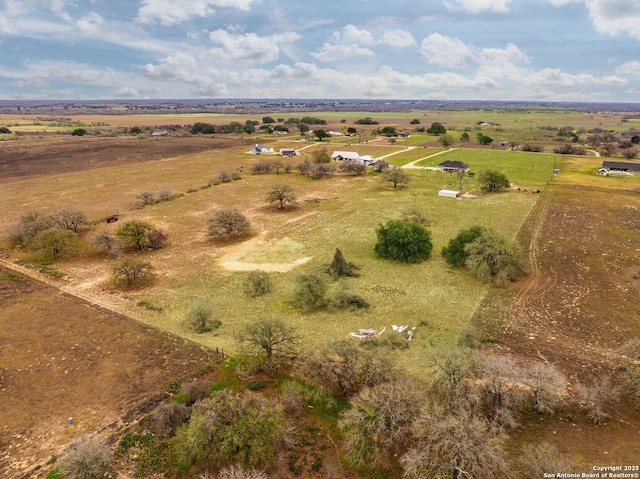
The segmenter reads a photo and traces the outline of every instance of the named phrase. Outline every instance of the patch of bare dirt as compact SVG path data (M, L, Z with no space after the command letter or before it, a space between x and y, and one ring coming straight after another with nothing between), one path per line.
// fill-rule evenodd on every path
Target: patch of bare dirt
M215 361L215 355L210 351L179 338L165 334L126 317L101 309L9 270L0 268L0 401L0 476L4 478L35 477L35 471L77 436L98 430L112 432L144 413L150 397L161 401L165 396L166 386L171 379L194 377ZM73 424L68 423L68 417L73 417Z
M105 138L72 137L52 138L48 137L41 139L29 139L0 143L0 176L4 178L19 177L64 173L108 166L122 165L162 159L203 152L251 145L250 141L225 138L183 137L157 137L153 138L133 137Z

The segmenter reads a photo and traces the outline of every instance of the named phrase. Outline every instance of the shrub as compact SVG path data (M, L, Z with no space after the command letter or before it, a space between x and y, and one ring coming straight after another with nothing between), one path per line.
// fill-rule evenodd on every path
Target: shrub
M88 134L87 130L83 128L77 128L72 131L72 136L83 136Z
M79 245L76 236L72 231L55 228L50 228L39 232L33 237L28 245L29 249L35 251L44 261L69 257L78 249Z
M578 384L574 388L576 395L576 401L579 408L586 413L588 418L595 424L600 424L608 417L609 417L615 406L620 400L622 392L622 388L614 384L607 378L602 379L598 379L588 385Z
M84 435L72 442L64 451L61 461L61 466L65 473L65 478L76 479L102 479L111 469L112 454L105 437L99 436L92 436Z
M21 216L20 221L17 225L12 228L9 234L9 241L11 245L18 246L27 247L36 235L41 232L50 228L54 227L54 223L50 216L34 211L29 211Z
M319 309L327 306L327 301L325 297L327 292L327 285L323 278L314 274L298 276L297 285L294 295L293 303L298 307L305 310Z
M207 220L207 229L210 237L217 239L227 239L236 238L248 235L251 231L251 227L250 223L244 215L235 209L224 209L218 211Z
M188 306L186 314L187 318L190 325L197 333L201 334L212 330L214 324L211 320L214 314L214 307L208 300L201 298L194 298Z
M269 273L258 270L250 272L245 283L245 293L251 297L258 297L270 293L272 289L272 283Z
M339 309L346 309L351 311L355 311L361 309L368 309L370 305L367 301L358 294L350 293L346 291L341 291L335 295L331 305Z
M515 244L508 242L494 230L484 230L475 240L464 246L464 252L466 256L465 265L474 276L483 281L503 285L516 280L524 271L524 267L520 253Z
M91 243L95 249L106 252L108 256L114 257L119 256L121 252L119 244L116 237L112 234L108 232L104 231L102 232L98 232L94 237Z
M133 288L145 286L149 284L153 281L153 267L148 263L126 258L113 268L113 277L112 282L114 286L124 288Z
M159 199L162 201L167 201L173 198L174 197L174 193L172 189L168 187L164 187L159 190L158 195Z
M360 275L355 271L359 269L355 264L346 261L343 254L339 248L336 248L335 254L331 264L327 267L327 272L334 280L343 277L357 277Z
M530 444L526 444L523 449L521 456L517 463L524 477L528 477L532 478L543 477L545 473L549 474L549 471L566 471L579 472L579 464L574 460L568 457L562 456L553 445L545 442L536 445Z
M200 479L268 479L267 475L264 471L255 468L249 469L244 469L241 467L233 465L234 466L227 466L220 470L217 476L207 473L201 474Z
M391 220L384 225L380 225L376 231L378 240L374 248L375 252L379 257L405 263L417 263L426 260L431 254L433 247L429 231L421 225L410 221L402 220Z
M165 403L158 407L152 417L151 428L154 433L165 437L169 437L175 434L176 429L189 419L189 410L187 406L183 404L173 403Z
M254 394L235 395L225 391L220 391L194 406L190 422L179 428L176 438L176 451L179 458L188 466L196 460L206 461L217 467L224 467L233 464L245 468L261 467L267 469L273 466L276 456L277 445L285 433L284 418L280 409L265 399Z
M450 240L447 246L442 248L442 255L447 263L453 267L461 268L465 266L467 255L464 249L466 245L472 242L480 236L485 230L482 226L473 226L471 227L460 231L456 237Z

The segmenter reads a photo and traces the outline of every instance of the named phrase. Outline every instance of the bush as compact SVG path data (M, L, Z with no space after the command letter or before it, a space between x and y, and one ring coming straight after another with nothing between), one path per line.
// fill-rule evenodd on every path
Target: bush
M207 220L207 229L210 237L217 239L229 239L236 238L248 235L251 231L251 227L250 223L244 215L235 209L224 209L217 212Z
M244 469L241 467L233 465L234 466L228 466L220 470L217 476L207 473L200 475L200 479L268 479L267 475L264 471L255 468L249 469Z
M276 458L276 447L285 434L285 422L281 410L265 399L255 394L235 395L225 391L220 391L194 406L190 422L179 428L176 438L176 454L187 466L198 460L209 462L216 467L224 467L233 464L245 468L261 467L267 469L273 466Z
M502 173L495 170L490 170L486 169L480 171L478 175L478 183L481 191L486 192L494 192L503 189L509 188L510 183L506 176Z
M358 294L350 293L346 291L341 291L335 295L332 302L332 306L338 309L346 309L352 311L363 309L368 309L370 305L367 301Z
M503 285L516 280L524 271L524 267L520 253L515 244L508 242L494 230L485 230L476 239L463 247L466 258L465 264L473 276L486 282L491 282L498 285Z
M65 473L65 477L71 479L101 479L107 475L111 470L112 455L108 444L106 438L99 436L92 436L84 435L72 442L64 451L61 461L61 466Z
M521 477L541 478L550 471L570 471L576 473L579 471L579 464L574 460L570 458L562 456L553 445L545 442L536 445L528 444L524 446L522 454L518 462L519 468L524 475Z
M154 433L164 437L169 437L175 434L176 429L189 419L189 410L187 406L183 404L173 403L165 403L160 406L153 415L151 424L151 428Z
M320 276L313 274L299 276L297 280L297 286L294 295L293 303L299 308L306 310L320 309L328 305L325 297L327 290L327 284Z
M215 311L213 305L208 300L201 298L196 298L191 301L186 313L187 319L190 325L197 333L201 334L213 330L214 324L211 320Z
M79 245L75 234L69 230L63 230L56 228L50 228L43 231L38 232L32 239L28 245L29 249L35 251L41 259L46 261L56 259L65 258L70 256L78 249Z
M384 225L380 225L376 231L378 240L374 248L375 252L379 257L405 263L417 263L428 259L431 254L433 247L429 231L421 225L410 221L402 220L391 220Z
M249 274L245 283L245 293L251 297L258 297L269 293L272 289L272 282L270 276L266 271L253 271Z
M153 280L153 267L148 263L126 258L113 268L113 277L112 282L115 287L130 288L142 287L150 284Z
M480 236L485 230L482 226L473 226L471 227L460 231L456 237L450 240L447 246L442 248L442 255L447 263L453 267L460 268L464 267L467 257L464 249L466 245L472 242Z
M595 424L601 424L613 411L616 404L620 401L622 390L619 386L612 384L608 378L598 379L589 385L577 384L574 389L576 394L576 401L579 408L586 413L588 418Z
M50 216L35 211L31 211L22 215L19 223L10 230L9 237L9 243L15 246L27 247L29 244L37 234L43 231L54 227L54 223Z
M77 128L72 131L72 136L84 136L88 133L86 129L82 128Z
M121 252L119 244L116 237L107 231L99 232L93 237L92 244L95 249L106 252L108 256L113 257L119 256Z

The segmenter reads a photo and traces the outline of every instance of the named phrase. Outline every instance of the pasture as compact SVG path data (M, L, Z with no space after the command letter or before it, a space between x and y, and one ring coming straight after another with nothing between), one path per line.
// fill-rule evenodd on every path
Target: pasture
M408 170L412 180L407 188L395 190L374 173L360 178L340 174L328 179L313 180L297 173L261 175L249 174L252 164L266 157L247 154L248 147L227 147L203 152L172 155L162 159L55 174L4 180L0 208L0 219L9 228L24 211L51 211L64 207L81 209L94 220L120 211L122 221L139 218L163 228L169 235L170 245L164 249L139 255L153 263L159 276L153 286L136 292L118 293L106 288L114 261L88 252L55 265L66 272L65 284L112 304L152 325L212 347L237 350L237 334L248 323L262 317L280 317L299 328L305 348L342 338L359 328L389 328L394 324L417 326L416 344L429 344L443 340L454 342L484 296L488 287L463 273L449 270L438 253L460 229L476 224L494 228L512 239L536 201L538 195L514 191L460 200L437 197L438 189L453 187L457 182L455 175L419 170ZM336 247L341 249L348 260L360 266L361 277L331 284L331 291L347 289L364 297L372 305L368 311L354 312L319 311L303 312L289 305L299 274L319 272L331 261ZM377 225L400 217L410 209L419 209L429 220L435 249L431 259L420 265L403 265L377 259L373 254ZM220 244L207 239L205 221L216 209L236 207L251 220L255 235L242 243ZM554 157L546 155L514 154L508 161L479 159L490 165L508 163L508 174L514 183L542 189L551 175ZM222 326L210 333L194 334L185 323L185 309L194 297L206 297L216 306ZM249 268L271 269L275 292L265 297L251 300L242 292ZM276 183L288 183L297 192L299 207L286 211L275 211L264 202L267 189ZM134 211L130 207L139 191L157 191L164 186L185 196ZM204 188L220 171L243 170L241 180ZM362 154L381 155L403 150L403 147L368 147L357 150ZM412 149L394 156L402 161L417 159L431 149ZM142 298L164 307L163 313L143 311L135 303ZM467 177L464 190L475 190L475 180ZM96 230L114 230L117 225L99 225ZM141 145L165 140L132 140ZM538 165L533 174L530 169L532 160Z

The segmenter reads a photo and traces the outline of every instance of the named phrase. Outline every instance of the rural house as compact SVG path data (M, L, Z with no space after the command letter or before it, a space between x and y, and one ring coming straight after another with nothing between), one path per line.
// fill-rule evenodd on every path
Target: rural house
M640 163L621 162L613 161L603 161L602 167L598 169L596 174L600 176L616 175L625 174L629 175L634 174L640 174Z
M448 172L467 172L470 170L470 166L461 161L451 161L447 160L439 164L437 168L439 171Z
M255 144L253 148L251 149L251 153L256 154L270 154L274 153L274 149L263 144Z
M373 164L377 160L370 155L366 155L360 156L357 152L343 151L334 151L331 156L332 160L337 161L352 161L358 164L363 164L369 166Z

